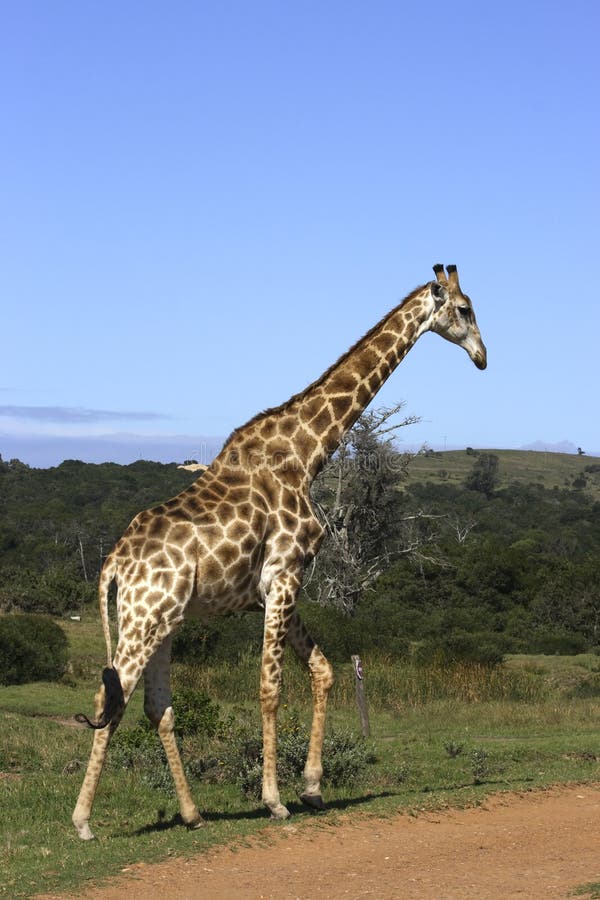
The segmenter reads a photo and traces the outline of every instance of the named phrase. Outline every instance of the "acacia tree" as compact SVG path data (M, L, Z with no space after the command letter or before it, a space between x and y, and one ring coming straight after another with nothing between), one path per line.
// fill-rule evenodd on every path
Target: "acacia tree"
M492 497L499 482L499 459L497 455L492 453L480 453L474 463L471 471L465 481L465 486L468 490L477 491L484 494L489 499Z
M322 605L332 605L349 613L353 612L361 595L370 588L392 559L402 553L408 553L420 539L416 532L411 535L413 521L420 516L403 516L397 488L405 476L412 454L399 452L393 443L399 429L419 421L414 415L396 419L405 404L400 403L364 413L345 437L333 458L313 484L313 501L325 528L324 544L305 581L305 590Z

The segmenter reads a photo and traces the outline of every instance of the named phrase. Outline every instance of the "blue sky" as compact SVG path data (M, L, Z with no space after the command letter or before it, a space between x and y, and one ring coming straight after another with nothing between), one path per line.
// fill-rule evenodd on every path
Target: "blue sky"
M57 463L62 453L88 459L157 456L160 445L198 450L207 436L224 436L262 408L281 403L315 378L412 288L430 279L434 262L458 263L462 285L472 298L489 355L488 371L478 372L463 351L426 334L375 399L378 405L401 401L423 421L402 434L405 444L517 448L536 439L552 444L565 439L599 454L598 380L599 122L598 111L600 6L595 2L369 2L105 2L21 0L0 8L0 99L2 106L0 233L1 353L0 374L0 453L39 465Z

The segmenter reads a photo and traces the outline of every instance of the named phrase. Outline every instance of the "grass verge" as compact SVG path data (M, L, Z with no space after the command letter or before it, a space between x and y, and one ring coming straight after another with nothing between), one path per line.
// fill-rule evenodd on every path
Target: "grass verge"
M320 820L329 825L343 812L382 816L480 803L490 792L539 789L560 783L600 782L596 724L600 710L600 698L576 688L594 673L594 659L576 659L560 667L554 658L512 659L507 666L491 671L480 667L416 668L382 659L365 660L365 682L371 708L370 764L357 782L323 785L330 812ZM208 826L192 833L179 824L176 803L167 785L156 786L139 768L121 768L110 760L100 784L91 824L98 840L90 844L77 839L70 820L91 745L91 732L66 724L76 711L90 712L95 683L71 679L70 685L36 684L3 689L0 695L0 792L4 814L0 823L0 896L27 897L39 892L86 887L89 882L114 875L135 862L194 855L215 844L243 841L260 829L277 829L257 802L244 796L234 782L209 783L197 766L191 788ZM199 688L220 704L222 716L230 721L243 721L258 734L259 721L257 699L258 661L254 659L198 671L175 665L174 684ZM329 720L331 732L359 731L351 667L341 666L333 695ZM305 673L290 660L286 664L282 716L307 724L310 712L310 694ZM295 782L282 784L282 794L300 826L312 818L297 799ZM141 694L137 692L122 727L132 727L141 714ZM184 738L183 745L187 763L192 763L196 748Z

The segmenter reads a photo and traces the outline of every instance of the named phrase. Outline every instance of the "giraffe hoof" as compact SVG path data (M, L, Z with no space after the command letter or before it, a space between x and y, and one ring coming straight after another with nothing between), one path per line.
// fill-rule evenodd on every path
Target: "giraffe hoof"
M326 807L320 794L313 795L305 793L300 795L301 801L307 806L312 809L318 811L324 811Z
M88 823L86 822L80 824L74 823L77 830L79 836L81 840L88 841L95 840L95 837L90 828Z
M290 812L283 804L280 803L272 805L267 804L267 807L271 813L270 818L276 820L284 820L290 817Z
M197 809L187 813L187 815L182 815L185 826L190 830L195 830L203 827L207 824L200 814Z

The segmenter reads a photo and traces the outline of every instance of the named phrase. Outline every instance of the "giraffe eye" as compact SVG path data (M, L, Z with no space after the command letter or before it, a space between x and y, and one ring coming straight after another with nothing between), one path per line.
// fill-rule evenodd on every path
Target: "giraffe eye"
M471 310L469 306L459 306L458 310L461 316L466 319L470 319L471 317Z

